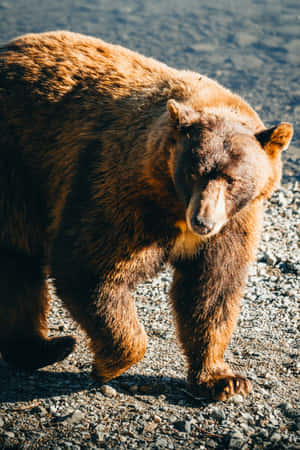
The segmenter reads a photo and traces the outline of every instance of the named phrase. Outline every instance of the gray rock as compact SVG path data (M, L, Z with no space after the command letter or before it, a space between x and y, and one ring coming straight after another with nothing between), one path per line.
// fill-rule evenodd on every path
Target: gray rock
M211 417L221 422L222 421L226 418L224 410L219 408L213 408L211 412Z
M271 266L275 266L275 265L277 261L277 257L273 254L270 252L265 252L264 257L267 264Z
M186 420L184 425L185 431L186 433L190 433L192 429L192 421L190 420Z
M240 31L235 34L235 39L238 45L242 47L245 47L250 45L257 41L257 36L253 34L251 34L245 31Z
M267 440L268 436L269 436L269 432L265 429L261 429L258 434L258 436L262 438L263 440Z
M105 437L106 437L104 433L101 431L95 431L92 435L93 440L97 442L99 444L104 443L105 441Z
M178 421L178 417L174 415L170 415L169 418L168 417L170 423L173 424Z
M79 410L75 410L75 411L66 417L63 421L63 422L71 425L81 423L84 417L83 413Z
M48 410L42 406L39 406L37 411L40 416L43 417L47 415L48 415Z
M279 406L279 407L285 416L290 418L299 417L300 415L300 410L296 408L292 408L294 407L289 403L287 402L282 402Z
M215 440L211 439L210 439L206 441L206 446L207 448L211 448L213 449L217 447L218 445L218 444Z
M249 435L253 434L254 433L254 429L251 427L250 427L245 423L241 423L240 425L240 429L242 430L244 434Z
M287 45L288 51L287 60L290 62L288 63L294 64L296 65L300 63L300 39L293 39Z
M237 431L230 433L229 440L229 445L228 443L229 448L235 449L239 449L247 442L247 438L244 435Z
M210 43L206 42L202 42L200 43L196 43L189 45L189 47L187 49L188 51L197 53L200 52L213 52L214 50L214 45Z
M282 439L281 433L280 435L278 432L273 433L270 437L270 441L273 443L277 443L281 441Z
M230 400L232 403L239 404L244 402L244 398L243 396L238 394L238 395L233 396Z
M156 446L159 448L174 449L174 445L173 444L169 439L163 437L159 437L155 442Z
M242 418L246 420L249 424L254 425L255 421L252 415L248 413L242 413Z
M105 434L105 425L101 423L100 423L96 425L94 429L94 434L99 437L102 437L104 440Z
M5 430L4 434L7 438L11 438L11 439L15 438L15 434L14 432L6 431Z

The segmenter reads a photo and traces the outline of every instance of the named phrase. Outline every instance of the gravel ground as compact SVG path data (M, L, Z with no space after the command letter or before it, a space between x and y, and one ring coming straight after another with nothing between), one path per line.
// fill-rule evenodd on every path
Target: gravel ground
M299 247L300 219L300 188L296 182L278 190L266 208L264 236L258 254L258 262L252 267L236 332L227 352L227 358L234 368L248 375L254 386L253 393L245 399L237 395L228 402L207 403L189 393L184 380L185 362L177 343L167 298L171 273L169 267L153 281L139 286L136 293L138 310L149 336L149 345L145 358L124 375L104 386L97 386L89 376L91 356L87 349L86 338L62 307L60 301L53 296L50 330L51 335L70 333L78 338L77 350L63 362L36 372L28 373L9 369L3 361L0 368L0 448L31 449L35 448L64 449L101 448L174 449L247 448L295 449L300 435L299 388L299 333L300 251Z
M156 280L139 286L136 293L139 312L149 336L148 352L143 360L126 374L105 386L98 387L89 376L91 361L86 338L62 307L60 301L53 296L50 329L52 335L72 333L78 340L76 351L63 362L39 371L30 373L12 370L0 361L0 448L31 449L137 448L176 449L249 449L253 448L286 449L300 448L299 393L299 330L300 252L299 245L300 223L300 189L296 182L300 180L300 138L299 134L300 112L299 68L300 58L300 0L220 0L216 3L205 0L154 0L147 2L136 0L0 0L0 43L23 33L63 29L91 34L112 42L121 44L180 68L189 68L212 77L244 97L258 110L268 126L286 120L295 125L295 137L289 151L285 153L284 187L274 195L266 210L264 235L258 254L258 260L251 271L236 332L227 352L227 358L234 368L248 375L254 386L253 393L244 400L238 396L225 403L220 402L208 404L190 395L185 384L185 361L178 346L167 300L171 271L167 268Z

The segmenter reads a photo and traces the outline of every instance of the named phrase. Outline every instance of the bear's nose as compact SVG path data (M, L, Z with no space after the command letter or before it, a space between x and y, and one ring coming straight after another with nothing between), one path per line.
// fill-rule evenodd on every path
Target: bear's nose
M193 218L192 223L192 225L195 231L199 234L204 234L202 235L208 234L213 230L215 223L209 218L204 217L195 215Z

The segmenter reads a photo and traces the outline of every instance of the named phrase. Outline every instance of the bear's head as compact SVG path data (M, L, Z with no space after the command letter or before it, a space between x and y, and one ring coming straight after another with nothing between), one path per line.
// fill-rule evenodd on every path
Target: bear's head
M281 151L287 148L292 137L293 131L292 126L287 123L282 123L276 127L259 132L255 134L247 124L238 119L234 120L224 112L220 114L209 110L198 112L187 106L172 99L168 103L169 118L173 127L176 131L170 166L171 174L178 195L185 205L186 209L186 223L190 231L200 236L210 236L218 233L229 220L251 202L269 197L280 180L281 172Z

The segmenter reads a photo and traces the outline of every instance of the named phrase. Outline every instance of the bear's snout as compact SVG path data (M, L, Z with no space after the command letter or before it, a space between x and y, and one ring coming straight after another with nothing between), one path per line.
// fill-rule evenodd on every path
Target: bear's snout
M186 213L186 220L191 231L197 234L206 236L218 233L228 220L226 208L225 184L220 180L211 180L203 192L201 189L195 191L192 196Z
M202 217L204 216L199 216L198 214L194 214L194 215L191 221L191 224L194 231L201 235L206 235L212 232L215 226L215 222L210 218Z

